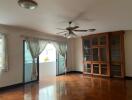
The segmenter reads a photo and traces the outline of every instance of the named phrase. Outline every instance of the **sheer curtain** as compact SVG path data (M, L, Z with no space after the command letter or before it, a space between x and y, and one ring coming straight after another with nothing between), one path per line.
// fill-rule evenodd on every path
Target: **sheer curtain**
M32 59L33 57L33 61L32 74L32 80L36 79L38 75L37 64L36 66L35 62L37 58L37 56L38 58L41 53L45 48L48 42L48 41L38 39L34 38L31 39L27 38L26 41L28 46L31 53Z
M67 44L63 42L52 42L52 43L55 47L57 52L59 53L64 57L65 61L64 65L65 69L65 75L67 71Z
M7 45L7 37L4 33L0 33L0 71L8 71L8 58Z

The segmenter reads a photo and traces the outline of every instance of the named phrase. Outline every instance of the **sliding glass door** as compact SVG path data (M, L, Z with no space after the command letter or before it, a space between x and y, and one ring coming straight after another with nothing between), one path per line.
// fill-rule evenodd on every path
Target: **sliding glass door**
M56 62L56 72L57 70L56 75L60 75L65 73L65 66L64 65L65 61L63 56L62 56L58 53L57 52L57 56L56 59L57 57Z
M23 72L24 76L23 74L23 79L24 83L26 83L38 80L39 77L35 78L37 79L32 80L32 74L33 60L31 54L26 42L24 40L23 45L23 49L24 53L23 51L24 61L23 59L24 63L24 67L23 70L24 68ZM38 66L38 59L36 59L36 63L34 63ZM38 68L40 67L36 67ZM38 73L38 75L39 75L39 74Z

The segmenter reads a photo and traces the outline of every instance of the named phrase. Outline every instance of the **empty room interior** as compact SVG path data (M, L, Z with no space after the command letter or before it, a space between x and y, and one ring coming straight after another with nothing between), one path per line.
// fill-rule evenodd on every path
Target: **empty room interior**
M132 0L0 0L0 100L132 100Z

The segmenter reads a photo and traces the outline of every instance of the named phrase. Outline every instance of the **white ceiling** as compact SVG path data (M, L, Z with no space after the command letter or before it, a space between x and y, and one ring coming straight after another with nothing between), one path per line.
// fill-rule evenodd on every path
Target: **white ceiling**
M48 33L53 34L54 34L61 31L56 29L57 28L64 28L68 25L67 22L71 20L73 20L75 24L80 26L80 29L82 29L97 28L96 33L109 31L122 30L132 30L132 0L35 0L37 1L39 5L37 9L33 10L29 10L22 8L19 7L17 3L18 0L0 0L0 24L4 24L9 25L24 27L34 29L39 31Z

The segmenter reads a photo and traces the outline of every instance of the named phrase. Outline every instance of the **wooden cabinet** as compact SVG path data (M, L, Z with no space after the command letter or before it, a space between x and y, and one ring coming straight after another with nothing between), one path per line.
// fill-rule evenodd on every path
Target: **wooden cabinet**
M125 64L124 51L124 33L122 32L115 32L117 33L112 32L110 35L110 63L111 67L109 68L111 68L111 72L109 73L111 73L111 77L124 77L124 68Z
M123 31L120 31L116 32L110 32L97 34L85 36L86 37L82 37L83 41L83 54L84 72L82 73L86 74L95 75L103 76L116 77L124 77L124 39L123 41L124 36L124 32Z

